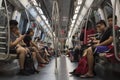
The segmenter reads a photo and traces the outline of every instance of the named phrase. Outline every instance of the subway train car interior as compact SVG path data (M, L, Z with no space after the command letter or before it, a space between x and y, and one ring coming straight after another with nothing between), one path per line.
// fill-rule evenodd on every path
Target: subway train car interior
M120 80L120 0L0 0L0 80Z

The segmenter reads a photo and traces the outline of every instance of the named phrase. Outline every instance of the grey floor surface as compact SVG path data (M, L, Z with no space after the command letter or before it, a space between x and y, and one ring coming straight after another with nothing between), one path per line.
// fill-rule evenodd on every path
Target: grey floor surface
M55 68L55 59L52 59L50 63L51 64L46 65L46 67L45 68L41 68L41 69L39 74L35 74L30 76L20 76L16 75L11 77L9 76L10 77L6 76L0 76L0 80L102 80L97 77L90 79L82 79L78 77L75 77L69 74L69 72L70 72L77 66L76 63L71 63L67 57L63 56L62 56L56 60L58 61L57 65L58 64L57 68L58 67L57 71ZM55 72L58 72L56 75Z

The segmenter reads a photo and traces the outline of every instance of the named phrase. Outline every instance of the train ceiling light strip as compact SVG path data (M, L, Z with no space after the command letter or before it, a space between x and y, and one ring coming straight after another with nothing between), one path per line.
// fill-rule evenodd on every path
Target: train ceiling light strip
M86 9L83 5L83 8L81 12L81 16L80 14L79 17L75 25L75 29L74 27L72 35L76 32L76 30L79 26L81 21L83 20L83 16L85 16L85 12L86 14L88 9Z
M87 0L83 0L85 1L82 1L79 11L77 14L77 18L74 20L76 20L75 23L72 23L73 26L72 27L71 25L72 29L70 29L68 33L68 37L71 37L72 33L73 30L76 22L81 11L83 6L84 6L84 5L86 1Z
M78 5L81 5L83 0L78 0Z
M87 7L90 7L94 0L91 1L91 0L89 1L89 0L86 0L85 5L83 6L81 13L79 14L79 17L82 15L85 16L86 13L87 13L88 10ZM80 26L76 26L76 24L75 24L75 26L74 26L75 28L73 30L71 30L72 32L71 32L71 35L68 36L72 36L75 32L77 28ZM80 18L79 18L79 21L80 21L79 24L81 23ZM83 17L81 17L81 20L83 19ZM76 22L78 24L77 22L78 20ZM87 7L84 6L87 6ZM76 27L77 27L77 28Z

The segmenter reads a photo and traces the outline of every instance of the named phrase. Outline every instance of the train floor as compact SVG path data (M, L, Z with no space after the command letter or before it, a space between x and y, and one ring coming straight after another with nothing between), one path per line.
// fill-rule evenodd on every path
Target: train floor
M81 77L76 77L69 74L69 72L71 72L77 65L77 63L71 63L70 61L66 56L62 55L61 57L57 58L58 63L57 61L58 66L57 64L57 69L55 69L55 58L52 58L50 63L43 68L42 67L39 74L35 74L30 76L20 76L16 75L11 77L9 76L10 77L4 76L0 76L0 80L102 80L96 76L97 77L93 78L88 79L90 78L84 79L79 78Z

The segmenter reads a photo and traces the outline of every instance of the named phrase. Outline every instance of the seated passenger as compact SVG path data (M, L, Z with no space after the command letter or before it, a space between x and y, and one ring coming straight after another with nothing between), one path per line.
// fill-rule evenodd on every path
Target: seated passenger
M40 63L45 64L48 63L41 57L39 53L39 49L37 45L32 41L32 36L34 35L34 31L30 28L29 28L24 39L24 41L29 49L34 52L36 53L36 57L39 65Z
M112 30L113 26L112 28L113 24L113 16L109 15L111 16L108 16L108 20L109 26L110 27L106 28L106 24L105 21L101 20L98 24L97 22L97 28L98 26L102 34L100 39L99 43L96 44L91 47L90 47L87 49L86 50L83 56L87 56L88 64L88 71L85 75L81 75L82 78L91 77L95 76L94 75L93 72L93 68L94 60L93 53L103 53L109 50L109 49L108 45L109 46L112 44L113 40ZM115 17L115 24L117 20L117 17Z
M44 58L48 63L49 61L48 56L50 56L50 54L48 52L48 47L49 46L45 45L46 44L41 41L40 40L39 38L37 41L37 45L41 55L43 56L44 54Z
M24 70L24 65L25 57L27 53L27 50L24 48L19 44L23 39L25 35L18 36L19 31L18 30L18 26L17 28L18 22L15 20L10 20L9 24L10 22L10 33L11 31L10 38L10 53L17 53L19 56L19 60L20 70L19 74L24 75L28 75L30 74L25 71Z

